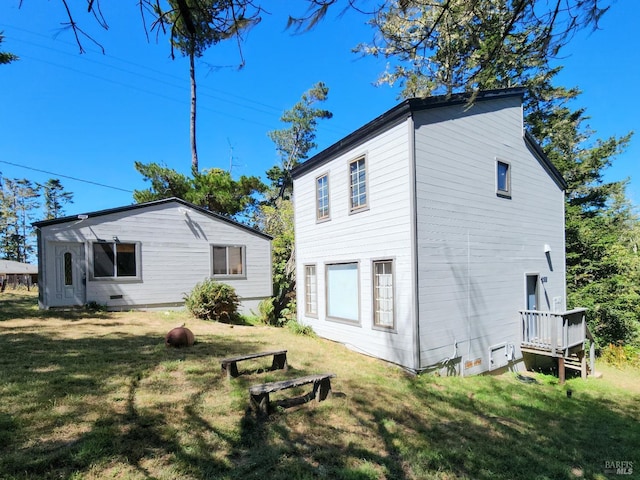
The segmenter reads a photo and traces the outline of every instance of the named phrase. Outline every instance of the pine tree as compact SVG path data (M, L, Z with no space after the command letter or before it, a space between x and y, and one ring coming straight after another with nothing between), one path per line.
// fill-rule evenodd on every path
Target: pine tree
M313 106L317 103L327 101L329 89L323 82L319 82L303 94L300 101L295 104L291 109L285 111L280 119L282 122L290 124L289 128L271 131L267 134L275 144L277 153L280 157L280 165L276 165L267 171L267 177L272 181L273 197L281 200L290 199L293 188L291 173L292 169L302 160L306 159L310 150L317 147L315 140L318 120L332 118L332 112Z
M37 184L38 188L41 190L44 202L44 219L52 219L60 217L64 214L64 206L68 203L73 203L73 194L70 192L66 192L59 179L49 179L45 184Z

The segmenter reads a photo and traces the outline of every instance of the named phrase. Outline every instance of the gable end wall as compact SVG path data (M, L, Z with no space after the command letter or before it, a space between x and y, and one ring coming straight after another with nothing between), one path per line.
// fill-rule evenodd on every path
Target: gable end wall
M476 104L467 111L463 105L416 113L416 179L418 294L420 325L421 367L430 368L452 358L459 373L472 374L491 369L489 354L490 348L503 343L513 345L518 355L520 328L518 310L525 308L525 273L537 273L548 280L542 286L540 310L553 310L553 298L561 299L561 309L565 309L564 194L539 161L526 146L523 138L522 109L518 98L506 98ZM502 198L496 195L496 158L510 163L512 198ZM548 260L544 252L545 243L552 249Z

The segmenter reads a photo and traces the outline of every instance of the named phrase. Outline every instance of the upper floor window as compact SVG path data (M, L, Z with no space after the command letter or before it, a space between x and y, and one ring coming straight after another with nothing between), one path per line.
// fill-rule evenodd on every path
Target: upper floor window
M329 218L329 196L328 177L328 173L317 178L316 183L317 220L324 220Z
M511 197L511 171L510 164L500 161L496 161L496 190L497 195L505 197Z
M366 167L365 158L363 157L349 163L350 179L350 211L353 211L361 209L367 206L367 195L366 172Z
M244 246L218 246L214 245L212 248L212 272L214 276L241 276L245 275L245 267Z
M93 269L92 267L93 278L137 277L139 274L139 252L135 243L110 242L98 242L93 244Z

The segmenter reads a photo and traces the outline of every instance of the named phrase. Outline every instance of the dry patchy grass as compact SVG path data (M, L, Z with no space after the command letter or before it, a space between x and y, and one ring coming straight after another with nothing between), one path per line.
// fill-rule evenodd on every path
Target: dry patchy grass
M231 325L195 320L180 312L72 313L37 312L32 295L0 296L0 477L8 479L272 479L337 478L355 480L382 479L604 478L604 461L635 461L640 470L639 390L620 388L612 380L573 380L561 387L553 377L535 375L536 383L523 384L512 373L497 377L452 378L412 377L395 367L352 352L337 344L272 327ZM328 401L279 409L266 420L258 420L248 409L248 387L252 384L326 371L334 372L333 395ZM281 347L288 349L289 371L265 371L270 359L239 363L242 375L230 382L221 373L219 358ZM164 333L185 321L198 340L191 349L173 350L164 348ZM305 392L289 390L272 398L277 399ZM565 394L567 387L574 391L571 400Z

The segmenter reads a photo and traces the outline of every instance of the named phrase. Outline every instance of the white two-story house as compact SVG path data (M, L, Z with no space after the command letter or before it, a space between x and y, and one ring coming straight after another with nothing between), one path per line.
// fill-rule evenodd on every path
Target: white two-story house
M401 365L411 371L440 370L461 375L474 374L516 364L522 357L523 331L533 319L526 312L557 313L560 324L565 319L564 180L523 127L522 88L480 92L470 105L465 95L406 100L297 167L293 173L294 182L298 320L323 337L340 342L360 352Z

